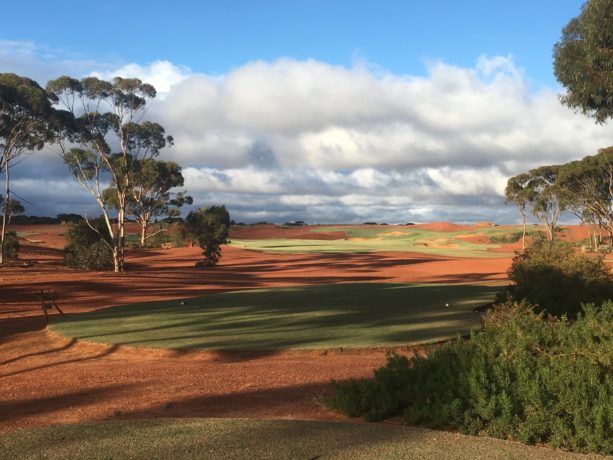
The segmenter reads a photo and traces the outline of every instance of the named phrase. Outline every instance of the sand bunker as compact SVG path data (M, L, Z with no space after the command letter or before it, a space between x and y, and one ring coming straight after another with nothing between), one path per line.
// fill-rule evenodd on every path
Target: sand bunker
M389 232L380 234L380 236L384 236L399 237L406 236L406 233L398 231L393 231Z

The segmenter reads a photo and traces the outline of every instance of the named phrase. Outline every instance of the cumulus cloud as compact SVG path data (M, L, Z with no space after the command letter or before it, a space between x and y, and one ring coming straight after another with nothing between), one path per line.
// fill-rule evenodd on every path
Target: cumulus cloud
M162 98L169 92L170 88L188 77L191 72L189 68L184 66L177 66L167 61L158 60L147 66L144 66L133 63L109 70L105 71L95 71L90 74L102 79L109 80L117 76L136 77L154 86L159 94Z
M138 77L155 85L161 95L150 104L147 117L161 123L175 139L175 146L162 152L162 157L183 164L187 189L200 204L225 203L236 220L306 220L312 222L358 222L369 220L396 222L448 219L459 221L490 220L499 222L516 220L515 211L504 206L502 195L507 177L538 165L562 162L595 153L598 148L612 144L612 126L598 126L558 104L557 87L534 91L523 71L516 66L510 56L480 56L472 69L455 66L441 61L428 61L426 76L398 75L360 62L350 69L314 60L303 61L288 59L249 62L222 75L203 75L166 61L157 61L149 65L129 64L105 69L93 68L86 73L108 78L117 75Z

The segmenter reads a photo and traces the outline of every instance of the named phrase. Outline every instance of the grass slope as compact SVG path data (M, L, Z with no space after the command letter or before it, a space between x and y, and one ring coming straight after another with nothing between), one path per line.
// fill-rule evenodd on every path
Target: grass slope
M186 420L145 420L90 423L26 430L0 435L0 459L92 459L197 459L201 458L216 459L351 459L472 459L476 458L499 459L580 459L601 458L593 455L580 455L556 450L526 446L516 443L489 438L475 438L454 433L439 432L418 428L384 424L356 424L283 420L198 419Z
M51 329L58 334L90 341L137 346L184 349L249 350L312 349L349 347L373 347L421 343L443 340L458 334L465 334L480 325L479 316L472 311L475 307L491 301L498 288L479 285L407 284L338 284L240 291L210 295L186 300L184 305L178 300L127 305L87 313L54 318Z
M409 227L345 227L323 226L309 229L312 233L343 232L347 233L348 239L324 240L280 238L272 239L232 239L232 245L242 248L266 252L291 253L327 252L373 252L377 251L406 252L414 252L445 256L489 258L510 256L510 254L492 252L488 249L499 248L500 244L486 243L472 243L463 238L467 236L499 237L512 233L508 229L490 228L484 228L471 231L441 232Z

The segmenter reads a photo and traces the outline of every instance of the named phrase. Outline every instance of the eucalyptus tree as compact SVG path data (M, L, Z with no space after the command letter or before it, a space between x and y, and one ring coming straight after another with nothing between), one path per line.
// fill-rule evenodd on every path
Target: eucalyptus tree
M8 223L10 223L10 218L15 215L23 214L25 211L25 209L19 200L12 199L7 203L5 203L4 196L0 195L0 208L4 209L5 204L8 204L9 218Z
M609 233L610 239L613 234L613 146L605 149L600 149L597 155L589 156L577 161L573 161L561 166L558 179L559 187L566 191L568 206L591 227L602 227ZM591 232L591 236L595 239L595 232Z
M79 80L65 76L47 83L47 91L53 95L57 104L63 107L75 116L81 132L76 140L78 147L71 147L75 144L62 145L63 158L76 180L92 195L100 207L110 241L109 246L113 255L114 271L119 272L125 271L124 255L125 245L125 219L129 193L140 161L156 157L161 149L173 143L173 138L166 135L163 127L157 123L143 120L147 100L155 98L156 92L154 87L135 78L126 79L117 77L110 81L89 77ZM111 182L114 186L115 194L114 198L118 224L113 225L110 213L112 209L103 191Z
M556 165L548 165L533 169L528 172L529 178L528 187L530 195L530 199L529 203L533 215L539 219L546 229L547 237L550 241L555 239L555 232L558 220L562 213L566 208L566 191L560 187L557 181L560 166Z
M613 0L589 0L583 5L580 15L570 20L563 30L561 39L554 47L554 72L559 82L567 89L567 93L561 97L563 103L594 119L599 123L603 123L613 116Z
M531 177L529 174L523 173L509 178L505 190L505 204L514 204L519 210L523 225L522 242L522 250L524 250L526 246L525 242L526 236L526 213L528 205L534 201L534 190L530 187Z
M513 177L509 178L505 190L505 203L517 205L522 217L523 225L523 232L522 245L525 249L526 219L526 212L529 208L531 213L540 220L545 227L548 240L553 240L558 219L567 206L567 192L558 185L558 173L561 166L555 165L539 167Z
M126 211L128 215L133 216L140 226L140 243L143 248L146 244L146 240L164 229L164 225L155 233L147 234L147 227L152 220L162 217L176 217L180 215L179 208L186 204L192 204L193 198L184 192L171 192L172 188L183 187L184 181L180 166L176 163L171 161L165 161L149 158L135 163L135 170L127 196ZM110 205L117 206L115 186L111 186L104 193Z
M11 212L11 207L16 202L11 198L10 183L10 167L24 154L42 149L46 143L53 141L57 133L54 127L58 120L49 95L38 83L28 78L11 73L0 73L0 173L4 172L5 184L4 190L5 196L2 206L2 225L0 235L0 265L4 260L4 253L6 230Z

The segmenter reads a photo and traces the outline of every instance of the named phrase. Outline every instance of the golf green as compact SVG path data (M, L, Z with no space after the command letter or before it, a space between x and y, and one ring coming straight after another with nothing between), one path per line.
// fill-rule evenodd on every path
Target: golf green
M125 305L86 313L56 317L50 327L57 334L82 340L141 347L184 349L236 350L269 350L378 347L425 343L444 340L480 327L480 318L472 309L491 301L499 288L480 285L417 284L363 284L336 284L236 291L188 299Z

